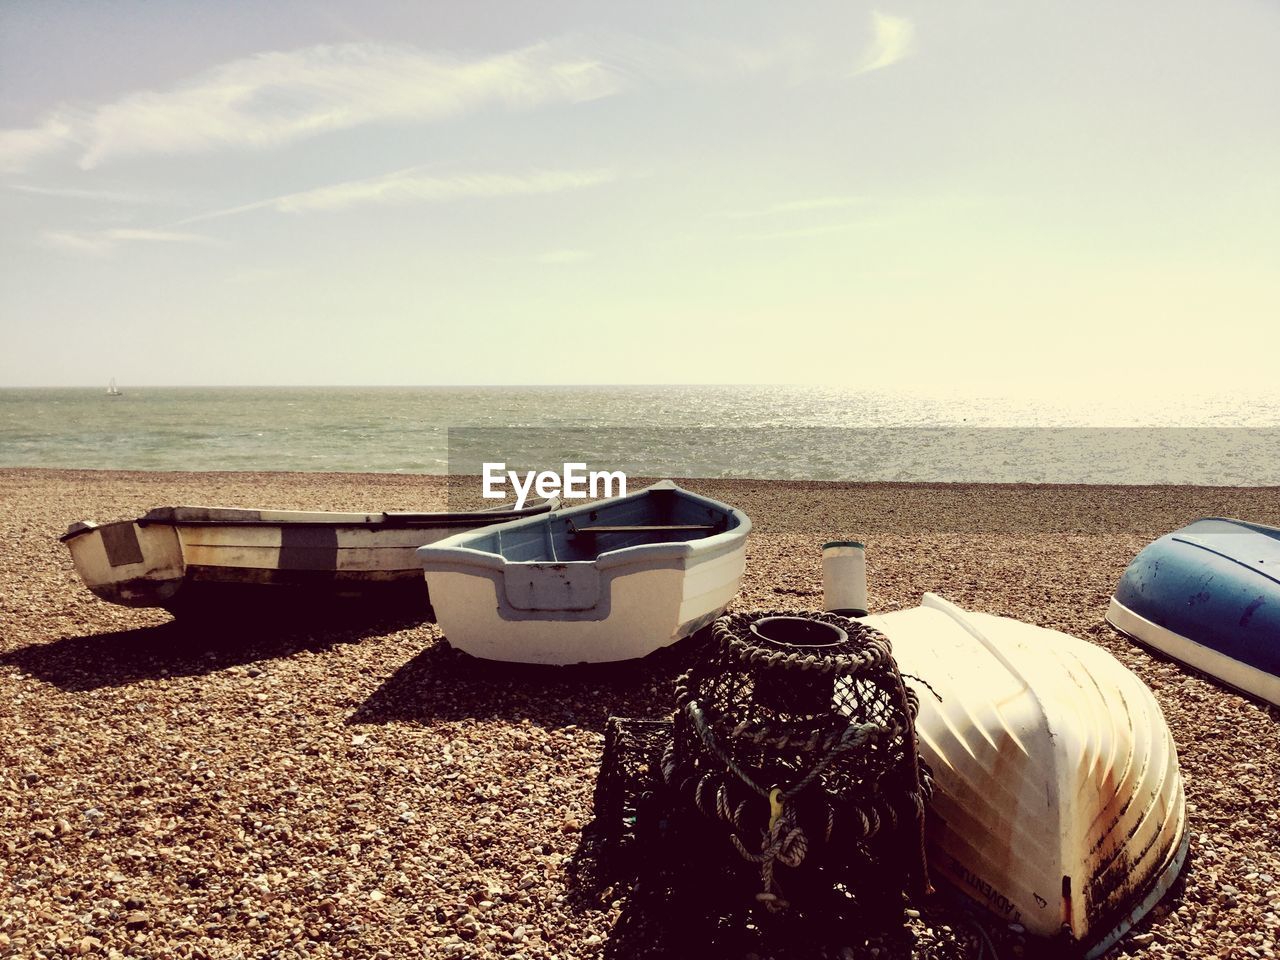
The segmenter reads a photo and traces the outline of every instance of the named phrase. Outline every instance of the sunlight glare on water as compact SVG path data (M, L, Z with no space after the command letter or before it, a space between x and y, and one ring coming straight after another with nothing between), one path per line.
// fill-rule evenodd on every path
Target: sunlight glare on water
M481 444L468 452L481 459L512 457L511 447L540 464L565 456L586 460L593 466L690 476L873 480L1280 484L1280 404L1273 399L1088 397L1029 400L977 394L954 396L787 386L292 388L131 388L123 384L124 396L110 399L97 389L0 389L0 465L149 470L240 470L446 473L450 466L450 432Z

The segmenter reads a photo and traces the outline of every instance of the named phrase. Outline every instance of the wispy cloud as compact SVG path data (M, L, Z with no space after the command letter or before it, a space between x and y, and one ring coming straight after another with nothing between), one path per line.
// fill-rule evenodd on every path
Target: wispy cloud
M166 90L143 90L75 114L61 108L30 129L0 131L0 169L27 170L36 160L76 144L82 148L79 165L90 170L109 160L128 156L189 154L216 148L266 148L320 134L377 122L433 121L493 105L525 110L550 102L575 102L606 96L618 89L615 77L599 62L545 43L491 56L469 59L371 43L318 46L290 52L269 52L223 64Z
M29 128L0 130L0 171L25 172L47 157L75 153L80 168L91 169L127 157L188 155L219 149L268 149L326 133L372 124L432 122L488 108L526 110L549 104L579 102L610 96L626 87L718 82L765 72L780 73L795 82L827 71L820 47L807 38L778 38L757 47L708 36L666 43L617 34L576 35L487 56L471 57L370 42L322 45L290 51L270 51L224 63L164 88L135 91L110 102L58 106ZM876 42L861 70L876 69L903 56L912 29L907 21L875 13Z
M617 175L611 170L541 171L519 175L488 173L466 174L444 177L427 175L420 166L381 176L349 181L253 202L202 214L178 222L182 225L225 217L260 209L270 209L284 213L339 210L362 204L398 204L448 201L469 198L491 198L554 193L597 185L615 180Z
M45 231L39 240L45 246L70 252L99 256L108 254L122 244L132 242L159 243L206 244L217 242L209 237L192 233L147 229L118 228L98 231Z
M0 130L0 172L21 172L47 156L60 152L73 142L73 124L61 111L48 115L39 126L29 128Z
M146 229L114 229L106 232L113 239L158 242L199 243L211 243L215 242L212 238L197 234L162 230Z
M61 187L51 187L23 184L10 184L10 190L33 195L82 200L107 203L137 204L161 202L161 198L133 192Z
M859 66L853 71L854 75L863 74L889 66L898 62L909 54L914 37L914 26L908 19L892 16L875 11L872 14L873 39Z

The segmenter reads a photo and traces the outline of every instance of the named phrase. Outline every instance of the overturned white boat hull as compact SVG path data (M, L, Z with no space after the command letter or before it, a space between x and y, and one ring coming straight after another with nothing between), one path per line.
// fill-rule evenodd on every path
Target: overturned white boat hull
M1187 846L1184 793L1174 742L1150 689L1103 649L1064 634L1001 617L966 612L928 593L920 607L865 618L889 637L900 668L921 698L917 727L921 751L937 782L928 823L931 874L946 878L1001 919L1040 937L1068 939L1096 957L1114 943L1158 901L1180 872Z
M492 660L556 665L621 661L642 657L691 634L714 620L737 594L745 564L745 545L751 522L742 512L664 481L630 496L598 502L451 538L418 550L437 620L451 645L473 656Z

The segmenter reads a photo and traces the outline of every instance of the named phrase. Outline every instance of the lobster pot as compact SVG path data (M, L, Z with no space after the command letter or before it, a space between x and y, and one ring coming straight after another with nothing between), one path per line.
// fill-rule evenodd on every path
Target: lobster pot
M878 909L929 887L923 856L923 820L930 784L918 758L914 729L915 699L903 684L886 637L870 626L830 613L778 612L734 613L715 622L713 649L679 680L672 738L663 758L662 775L676 803L719 828L729 841L721 846L732 869L756 870L760 876L758 899L779 910L833 884Z

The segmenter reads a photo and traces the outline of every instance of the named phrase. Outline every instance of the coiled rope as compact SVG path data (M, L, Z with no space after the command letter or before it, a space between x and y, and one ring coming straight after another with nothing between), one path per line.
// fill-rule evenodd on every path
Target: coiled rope
M789 906L775 872L778 864L793 869L804 863L813 843L829 843L838 814L822 781L838 764L856 754L885 756L895 739L908 743L913 786L904 797L919 825L931 786L916 768L913 722L919 701L900 681L887 638L870 627L832 614L807 614L806 618L838 626L850 636L844 641L820 647L793 647L750 633L750 624L770 614L753 613L725 616L715 624L721 670L753 675L756 683L785 682L784 673L831 677L833 682L859 675L884 682L874 690L887 699L886 722L859 722L831 710L797 724L786 724L776 715L735 708L733 686L717 688L726 703L720 710L709 709L703 687L713 688L717 664L712 661L683 675L677 683L677 729L682 725L693 734L682 747L679 735L668 744L661 761L663 781L690 798L701 813L728 826L731 843L741 859L758 867L762 890L755 896L772 912ZM840 797L840 812L853 836L864 840L899 823L898 805L880 794L860 798ZM767 750L803 755L802 772L787 784L766 784L738 758L758 755ZM733 803L732 789L735 782L769 803L767 827L759 829L759 809L749 796ZM798 798L812 790L805 800L806 824L800 822Z
M861 748L873 738L887 734L889 729L879 724L850 724L840 731L836 742L827 746L801 778L786 788L762 786L720 745L697 699L690 698L682 706L703 746L742 783L770 804L770 820L757 852L750 851L740 836L748 829L744 823L745 802L731 809L723 780L712 771L703 774L694 788L695 802L700 810L725 822L732 828L730 839L743 860L759 865L764 890L757 896L773 911L788 906L774 873L775 862L794 869L802 863L808 851L809 841L797 819L792 801L812 785L843 755ZM664 755L663 774L668 783L674 778L676 769L674 740ZM827 815L823 840L827 842L834 827L834 809L825 803ZM864 814L864 829L871 826ZM714 804L708 799L714 788Z

